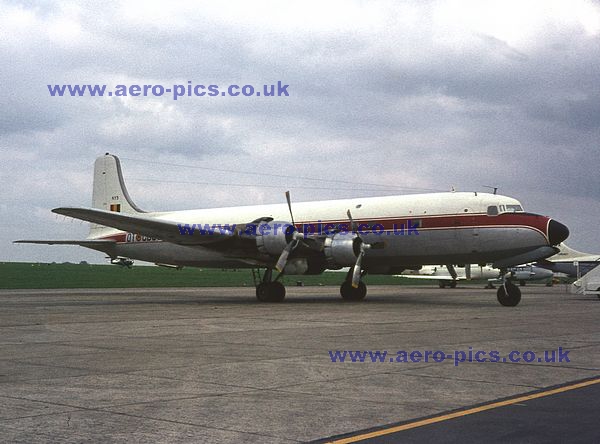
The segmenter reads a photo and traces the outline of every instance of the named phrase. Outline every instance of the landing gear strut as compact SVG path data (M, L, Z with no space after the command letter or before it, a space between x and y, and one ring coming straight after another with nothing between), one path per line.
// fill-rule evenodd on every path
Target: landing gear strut
M281 302L284 300L286 292L285 287L282 283L277 280L272 281L272 269L267 269L263 275L260 283L256 287L256 296L259 301L264 302Z
M498 288L497 293L497 298L501 305L506 306L512 307L518 305L521 299L521 292L519 288L510 281L505 279L504 284Z

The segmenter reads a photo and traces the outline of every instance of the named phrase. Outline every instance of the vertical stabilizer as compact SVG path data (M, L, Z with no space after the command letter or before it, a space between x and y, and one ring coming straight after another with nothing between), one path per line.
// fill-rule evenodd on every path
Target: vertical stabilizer
M94 166L93 193L92 198L92 207L104 210L125 213L141 213L145 212L135 205L128 193L124 182L120 162L117 156L108 153L96 159ZM90 237L97 238L115 231L113 228L92 224L90 231Z
M555 255L547 259L550 261L555 260L567 260L572 259L574 260L586 256L590 256L590 253L584 253L573 249L564 244L563 242L556 246L561 250Z

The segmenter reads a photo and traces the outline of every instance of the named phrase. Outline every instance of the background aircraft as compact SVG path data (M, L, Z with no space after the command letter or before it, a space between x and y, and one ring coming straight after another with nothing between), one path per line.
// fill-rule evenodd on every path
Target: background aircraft
M583 253L575 250L562 243L557 246L560 251L556 254L546 259L538 261L535 265L552 271L558 273L565 273L568 277L577 278L583 276L600 264L600 254Z
M552 256L557 250L554 246L568 237L568 227L548 217L525 212L517 200L501 195L472 192L453 192L292 203L288 192L286 204L261 205L165 212L146 212L137 207L127 192L118 158L108 153L95 161L92 201L92 208L64 207L53 209L55 213L91 222L90 236L85 240L29 240L16 242L58 245L77 245L104 252L114 261L126 263L132 259L176 266L265 269L256 286L257 299L275 303L285 298L285 288L279 280L283 274L319 274L328 269L351 268L340 288L341 296L347 300L362 300L367 290L362 278L364 274L397 274L408 268L441 263L491 263L500 269ZM517 305L522 297L519 289L507 279L497 292L499 303L509 306Z
M445 265L433 266L425 266L418 270L406 270L396 277L430 280L437 280L440 288L456 288L457 281L466 280L488 280L488 288L494 288L493 283L502 283L501 270L488 265L484 266L472 265L468 264L463 267L454 266L454 274ZM519 265L521 266L509 267L505 270L509 274L508 278L514 281L518 281L522 285L529 281L551 280L553 276L553 272L542 268L531 265Z

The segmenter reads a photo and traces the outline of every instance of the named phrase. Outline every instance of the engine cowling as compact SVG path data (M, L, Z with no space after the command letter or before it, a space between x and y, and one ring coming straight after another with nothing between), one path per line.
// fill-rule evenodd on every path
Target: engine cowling
M332 236L325 239L324 244L324 252L326 259L328 268L333 269L337 269L349 266L354 266L360 251L360 245L361 241L356 234L337 233Z
M274 257L278 257L282 252L288 243L292 241L294 233L296 229L291 222L283 221L273 221L269 222L260 222L256 227L256 244L259 252Z

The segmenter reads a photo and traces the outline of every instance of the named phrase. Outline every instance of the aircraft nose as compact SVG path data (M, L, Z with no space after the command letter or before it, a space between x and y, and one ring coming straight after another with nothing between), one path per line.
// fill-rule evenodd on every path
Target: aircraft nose
M564 241L569 235L569 229L563 224L553 219L550 219L548 227L548 238L551 245L556 245Z

